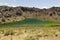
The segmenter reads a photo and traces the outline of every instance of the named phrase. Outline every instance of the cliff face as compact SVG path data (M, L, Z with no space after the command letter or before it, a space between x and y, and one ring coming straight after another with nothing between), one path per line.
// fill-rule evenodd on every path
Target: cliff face
M49 21L60 22L60 7L54 7L47 9L42 9L36 8L32 7L34 8L24 7L19 6L21 7L12 7L4 6L0 6L0 23L4 23L9 22L19 21L23 20L27 18L34 18L42 20Z

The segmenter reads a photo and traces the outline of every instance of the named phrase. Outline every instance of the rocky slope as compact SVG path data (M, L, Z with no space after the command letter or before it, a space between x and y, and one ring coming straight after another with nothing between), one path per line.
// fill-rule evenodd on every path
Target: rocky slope
M19 21L23 20L27 18L34 18L42 20L49 21L60 22L60 7L52 7L47 9L43 8L45 9L34 8L36 7L29 8L31 7L20 7L22 6L16 7L12 7L4 6L0 6L0 23L4 23L9 22Z

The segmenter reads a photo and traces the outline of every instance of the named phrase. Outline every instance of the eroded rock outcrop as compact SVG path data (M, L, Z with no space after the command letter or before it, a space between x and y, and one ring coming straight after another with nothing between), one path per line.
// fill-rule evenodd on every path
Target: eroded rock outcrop
M0 6L0 23L12 22L17 21L23 20L27 18L34 18L42 20L49 21L60 22L60 7L54 7L46 9L44 8L45 9L41 9L33 7L32 8L26 7L20 7L22 6L16 7L12 7L4 6Z

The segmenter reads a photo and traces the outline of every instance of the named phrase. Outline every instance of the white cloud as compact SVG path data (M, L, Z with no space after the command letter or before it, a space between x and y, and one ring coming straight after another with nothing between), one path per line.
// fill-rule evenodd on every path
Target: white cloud
M47 9L51 7L43 6L45 7L37 7L41 9L46 8Z

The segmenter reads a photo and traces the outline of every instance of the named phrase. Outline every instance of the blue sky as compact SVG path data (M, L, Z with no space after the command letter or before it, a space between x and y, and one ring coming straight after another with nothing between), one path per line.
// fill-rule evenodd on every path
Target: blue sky
M0 0L0 5L4 5L13 6L21 6L34 7L42 8L46 7L46 8L54 6L60 6L60 0Z

